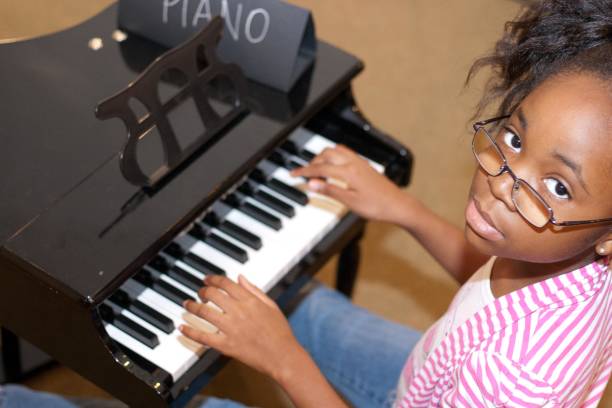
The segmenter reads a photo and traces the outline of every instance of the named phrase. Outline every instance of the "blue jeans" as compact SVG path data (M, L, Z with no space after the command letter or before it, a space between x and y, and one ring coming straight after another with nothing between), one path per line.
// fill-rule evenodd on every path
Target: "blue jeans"
M383 319L353 304L344 295L321 285L311 292L291 315L289 321L298 340L311 355L325 376L338 392L355 407L362 408L391 406L395 398L395 391L402 368L409 354L421 336L420 332ZM30 408L37 407L60 408L77 408L74 403L60 397L45 393L35 392L16 386L7 386L0 390L0 408ZM244 406L236 402L208 397L199 408L238 408Z

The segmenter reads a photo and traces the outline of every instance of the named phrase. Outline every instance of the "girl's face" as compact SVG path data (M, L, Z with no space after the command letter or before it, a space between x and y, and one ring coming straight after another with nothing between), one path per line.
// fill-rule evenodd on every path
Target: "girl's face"
M509 119L496 132L496 139L514 173L535 188L553 210L554 217L560 221L574 221L612 217L612 93L610 85L590 74L558 74L546 80L528 95ZM603 244L612 252L612 224L558 228L549 223L542 228L533 227L518 213L511 199L511 192L514 181L508 171L494 178L478 168L473 179L466 214L466 238L478 249L486 254L536 263L553 263L593 254L595 244Z

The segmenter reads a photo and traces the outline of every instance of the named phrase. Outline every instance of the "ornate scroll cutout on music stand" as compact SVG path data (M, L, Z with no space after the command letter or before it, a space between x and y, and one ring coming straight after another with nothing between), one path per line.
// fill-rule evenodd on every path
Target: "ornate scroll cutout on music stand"
M127 129L128 137L120 156L120 166L123 176L132 184L143 187L154 187L176 170L196 153L200 153L217 141L228 127L242 117L246 109L244 102L247 92L247 83L238 65L222 63L214 53L223 31L223 19L216 17L194 37L182 45L170 50L152 62L139 77L120 92L98 104L95 111L96 117L102 120L118 117L123 121ZM188 146L182 147L168 115L189 98L193 99L198 114L205 129L203 133L195 138ZM138 143L152 128L156 128L160 138L165 162L149 174L145 173L137 158ZM237 94L228 112L219 113L210 105L211 93L211 83L221 78L230 83ZM177 93L162 103L158 90L159 82L169 73L178 73L183 80ZM134 111L134 99L143 105L149 113L143 115Z

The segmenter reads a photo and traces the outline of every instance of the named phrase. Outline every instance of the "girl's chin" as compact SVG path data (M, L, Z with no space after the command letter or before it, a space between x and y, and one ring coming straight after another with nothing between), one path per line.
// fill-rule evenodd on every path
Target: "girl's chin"
M466 240L480 252L484 254L492 256L500 254L500 241L494 241L484 238L479 235L466 223L465 230L465 234Z

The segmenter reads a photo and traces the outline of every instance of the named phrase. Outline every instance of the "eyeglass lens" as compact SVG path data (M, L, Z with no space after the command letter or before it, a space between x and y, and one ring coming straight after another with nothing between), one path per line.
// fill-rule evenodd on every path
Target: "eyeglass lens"
M520 179L515 181L512 191L512 199L517 209L526 220L536 227L542 227L547 224L551 217L550 210L540 197L529 184ZM473 151L476 158L483 170L492 176L500 175L504 166L504 159L501 153L494 144L484 128L479 128L474 135L473 146Z

